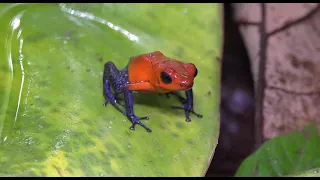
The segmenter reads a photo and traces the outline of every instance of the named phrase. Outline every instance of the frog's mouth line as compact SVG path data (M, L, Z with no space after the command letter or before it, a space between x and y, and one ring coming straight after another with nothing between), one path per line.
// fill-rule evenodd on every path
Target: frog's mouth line
M187 86L183 85L181 87L181 84L177 85L178 89L177 87L175 90L163 88L164 87L157 87L160 89L164 92L167 93L167 92L178 91L186 91L191 89L193 85L193 83Z

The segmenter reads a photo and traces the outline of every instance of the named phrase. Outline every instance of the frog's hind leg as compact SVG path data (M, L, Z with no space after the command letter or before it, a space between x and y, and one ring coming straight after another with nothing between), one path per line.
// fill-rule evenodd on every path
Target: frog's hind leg
M115 65L111 62L107 62L105 65L104 75L103 79L104 87L104 93L106 97L106 103L110 102L114 107L131 120L133 124L130 128L132 130L136 129L135 128L136 123L137 124L141 126L147 130L148 132L152 131L142 123L141 124L140 120L147 120L150 118L146 117L137 117L134 113L133 106L133 102L132 95L129 89L125 87L128 80L128 72L127 68L126 68L121 71L118 70ZM124 93L125 106L126 110L126 111L120 109L116 102L116 96L121 94ZM111 87L114 91L115 95L111 92Z
M120 101L122 101L126 100L122 97L120 97L118 96L120 95L115 93L114 95L116 100L116 104L117 103L123 107L125 108L125 104Z
M121 91L119 91L119 84L118 84L120 76L120 72L112 62L107 62L105 65L104 69L103 80L103 92L106 100L104 104L105 107L109 102L119 111L123 114L126 115L126 112L120 108L117 104L117 100L113 93L112 94L111 87L115 92L117 94L121 93Z

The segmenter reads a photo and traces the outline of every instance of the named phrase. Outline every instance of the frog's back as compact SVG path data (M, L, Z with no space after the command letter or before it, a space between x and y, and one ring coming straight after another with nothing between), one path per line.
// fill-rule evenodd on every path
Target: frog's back
M150 81L150 80L153 76L153 70L152 72L153 65L160 61L165 59L165 57L161 52L157 51L156 51L152 53L144 54L131 58L129 63L128 66L129 83L134 83L145 82Z

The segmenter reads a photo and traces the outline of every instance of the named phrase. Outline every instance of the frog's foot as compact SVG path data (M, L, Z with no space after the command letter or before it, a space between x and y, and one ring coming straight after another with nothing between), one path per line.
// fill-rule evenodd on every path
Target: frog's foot
M149 117L138 117L134 115L128 115L128 118L132 121L133 125L129 128L132 130L135 130L135 125L137 125L137 124L141 126L147 130L147 132L152 132L151 129L150 130L147 126L140 122L140 120L149 120Z
M190 116L190 112L195 115L199 118L201 118L204 116L202 115L197 113L193 110L193 106L188 103L185 103L181 106L172 106L173 109L184 109L185 111L185 115L187 123L188 122L192 121L191 120L189 116Z

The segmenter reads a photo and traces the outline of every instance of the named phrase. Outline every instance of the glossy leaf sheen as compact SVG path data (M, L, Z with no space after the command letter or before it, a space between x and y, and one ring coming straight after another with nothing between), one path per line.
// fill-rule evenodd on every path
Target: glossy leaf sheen
M320 141L318 133L316 127L313 125L309 125L301 132L297 131L284 135L279 136L273 139L268 141L263 145L253 154L243 161L238 170L235 176L286 176L294 174L298 174L308 170L320 167ZM316 175L319 173L316 169L312 172ZM306 174L306 172L302 174Z
M222 37L219 4L0 4L0 19L2 26L0 33L0 123L1 127L0 162L0 176L203 176L217 143L219 122L219 62L215 59L220 56ZM142 127L137 126L135 131L130 130L131 123L110 105L103 107L104 99L102 93L102 75L104 63L111 60L120 68L125 67L130 57L144 53L152 52L160 49L167 56L196 64L199 72L194 85L195 110L205 116L201 120L193 115L191 123L185 122L184 111L171 109L170 105L179 105L179 101L174 97L168 98L154 94L134 94L135 112L137 116L149 116L151 120L143 122L154 131L148 134Z
M314 169L308 170L304 172L300 173L297 173L293 175L287 176L290 177L320 177L320 168L316 168Z

